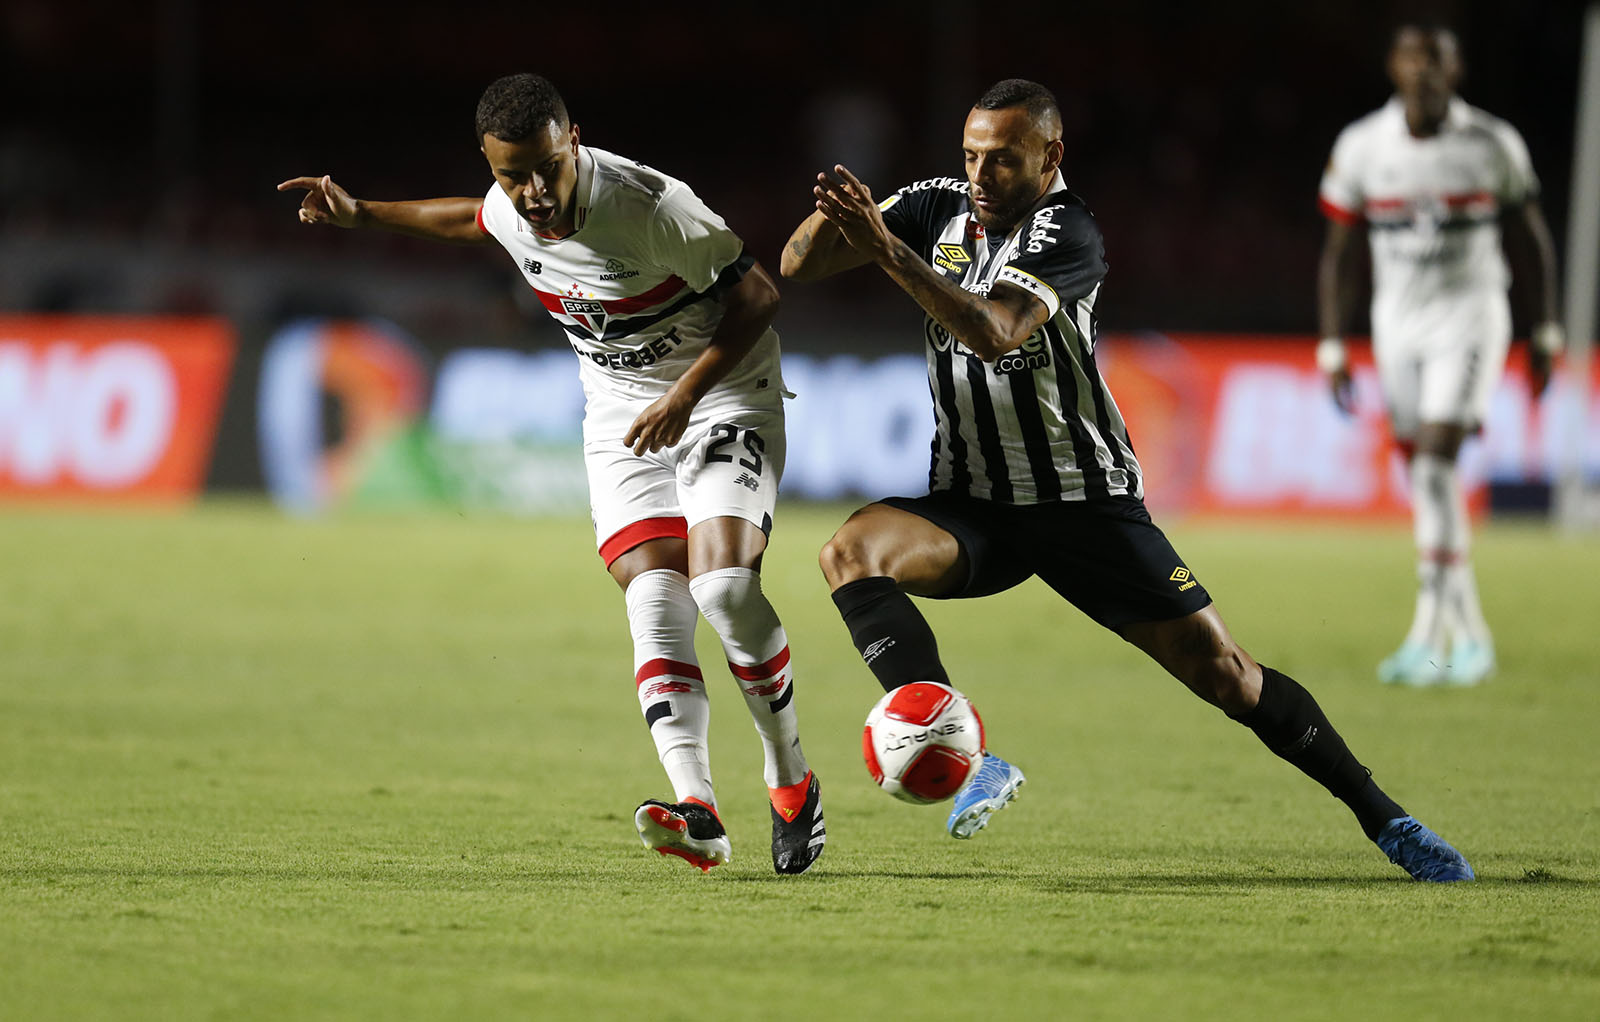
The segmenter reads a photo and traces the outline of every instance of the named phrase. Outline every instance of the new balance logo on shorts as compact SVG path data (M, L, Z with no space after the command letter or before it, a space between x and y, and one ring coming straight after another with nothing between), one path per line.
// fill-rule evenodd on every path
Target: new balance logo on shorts
M745 486L753 492L758 490L759 486L759 481L748 472L743 472L735 481L736 484Z

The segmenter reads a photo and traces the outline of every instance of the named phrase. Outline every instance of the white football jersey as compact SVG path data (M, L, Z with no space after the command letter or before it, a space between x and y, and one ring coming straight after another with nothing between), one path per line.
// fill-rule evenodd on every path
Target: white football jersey
M587 403L585 435L621 434L643 406L660 397L703 351L723 317L717 292L735 285L752 264L739 238L683 182L625 158L592 147L579 146L574 233L559 239L536 232L497 183L488 190L478 216L479 227L507 250L546 309L562 327L579 359ZM778 336L769 328L748 354L702 399L701 406L781 402Z
M1402 101L1396 96L1383 107L1348 125L1338 137L1321 182L1319 204L1329 218L1346 223L1367 222L1373 266L1373 333L1399 333L1418 338L1455 331L1471 321L1473 306L1488 301L1504 304L1509 275L1501 249L1499 213L1537 197L1538 185L1525 144L1512 125L1454 98L1437 135L1414 139L1407 126Z

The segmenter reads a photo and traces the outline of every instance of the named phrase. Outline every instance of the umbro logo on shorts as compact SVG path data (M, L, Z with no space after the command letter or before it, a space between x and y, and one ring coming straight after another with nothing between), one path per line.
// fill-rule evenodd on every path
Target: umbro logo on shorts
M1180 565L1174 569L1172 573L1169 577L1171 581L1181 583L1178 587L1179 591L1185 591L1197 585L1197 581L1193 578L1189 569Z

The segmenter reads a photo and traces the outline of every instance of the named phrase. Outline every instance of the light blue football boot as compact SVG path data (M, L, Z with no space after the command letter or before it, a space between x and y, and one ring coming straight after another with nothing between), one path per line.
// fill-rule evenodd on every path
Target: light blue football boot
M1396 652L1383 660L1377 668L1378 679L1385 684L1400 684L1414 686L1428 686L1443 683L1446 679L1445 657L1439 650L1427 644L1408 640L1402 644Z
M956 793L953 808L947 820L947 829L951 836L958 839L967 839L987 825L991 815L1004 807L1015 798L1017 791L1025 782L1025 776L1019 768L985 751L982 765L969 782Z
M1497 668L1493 643L1489 640L1459 639L1452 646L1451 656L1445 672L1445 679L1450 685L1469 686L1474 685L1489 678Z

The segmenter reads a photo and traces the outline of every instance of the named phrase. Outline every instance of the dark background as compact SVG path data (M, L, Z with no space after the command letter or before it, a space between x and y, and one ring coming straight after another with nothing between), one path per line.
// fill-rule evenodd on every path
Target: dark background
M972 100L999 77L1031 77L1055 89L1064 109L1067 181L1098 212L1112 269L1098 309L1106 328L1314 332L1314 269L1323 228L1314 202L1319 175L1337 130L1387 99L1382 59L1392 27L1409 16L1442 20L1458 31L1469 71L1461 95L1520 129L1544 184L1544 207L1563 251L1582 5L1487 3L907 3L792 6L351 2L272 8L179 1L5 0L0 28L0 311L214 311L259 329L304 312L390 315L431 346L491 340L557 344L558 335L525 300L511 263L497 250L451 249L402 238L298 225L295 199L272 190L287 176L328 172L359 197L394 198L482 194L491 182L472 137L472 112L484 84L505 72L538 70L561 87L584 139L686 179L772 269L789 230L808 212L811 175L834 160L852 165L880 196L913 179L960 172L959 129ZM835 348L858 327L911 326L910 307L881 276L864 271L834 285L786 286L782 328L789 346Z

